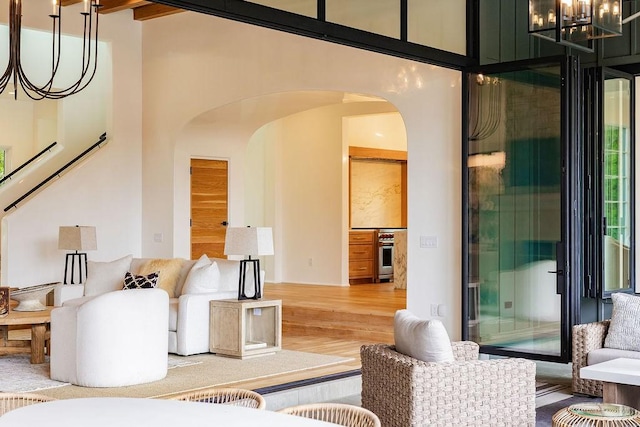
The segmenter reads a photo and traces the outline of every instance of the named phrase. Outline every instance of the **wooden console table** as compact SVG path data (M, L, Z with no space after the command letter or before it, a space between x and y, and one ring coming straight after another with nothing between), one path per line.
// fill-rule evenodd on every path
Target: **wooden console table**
M50 313L53 307L47 307L43 310L30 312L24 311L12 311L7 315L0 318L0 355L31 353L31 363L36 364L45 363L45 342L49 340ZM31 340L26 339L14 340L9 339L9 332L10 326L31 326Z
M282 309L281 300L262 300L210 300L210 352L233 357L243 358L273 353L281 349Z

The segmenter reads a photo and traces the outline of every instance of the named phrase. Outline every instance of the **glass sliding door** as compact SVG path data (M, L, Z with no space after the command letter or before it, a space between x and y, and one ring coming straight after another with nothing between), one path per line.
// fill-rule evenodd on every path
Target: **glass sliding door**
M565 275L564 255L567 251L567 230L565 178L566 136L563 132L564 96L563 65L557 64L512 70L468 74L467 213L467 283L468 321L466 338L479 343L486 354L521 355L552 360L560 359L566 346L567 300L563 299Z
M602 238L603 260L603 289L604 293L622 290L629 290L631 286L630 254L632 230L631 211L631 117L630 113L631 101L631 79L605 74L604 86L602 163L603 167L602 182L602 196L604 224Z

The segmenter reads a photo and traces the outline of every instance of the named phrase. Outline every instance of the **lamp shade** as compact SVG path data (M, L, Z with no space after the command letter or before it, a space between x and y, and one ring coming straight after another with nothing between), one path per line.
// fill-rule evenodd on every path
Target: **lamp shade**
M229 227L226 232L224 255L231 255L256 256L265 255L274 255L272 231L272 227Z
M59 226L59 232L58 249L80 251L97 250L96 227L92 226Z

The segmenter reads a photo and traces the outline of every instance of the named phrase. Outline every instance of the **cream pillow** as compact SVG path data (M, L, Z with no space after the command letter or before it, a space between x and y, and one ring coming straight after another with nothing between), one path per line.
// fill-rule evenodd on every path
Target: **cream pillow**
M220 279L220 272L217 263L210 260L205 253L196 263L195 263L189 272L182 290L182 295L189 294L198 294L214 292L218 290Z
M159 278L157 287L163 289L168 293L170 298L177 298L176 291L177 284L183 261L185 260L178 258L174 258L172 259L152 259L145 263L137 274L140 275L148 275L155 272L159 272Z
M442 322L438 320L422 320L407 310L398 310L395 315L394 320L394 331L395 347L398 352L426 362L444 362L455 361L449 336Z
M87 261L87 276L84 287L84 295L87 296L97 295L112 291L121 290L123 286L123 280L127 271L129 271L132 259L132 254L110 262L103 262Z
M612 299L613 305L610 325L604 343L604 347L623 350L640 351L640 297L623 293L612 293Z

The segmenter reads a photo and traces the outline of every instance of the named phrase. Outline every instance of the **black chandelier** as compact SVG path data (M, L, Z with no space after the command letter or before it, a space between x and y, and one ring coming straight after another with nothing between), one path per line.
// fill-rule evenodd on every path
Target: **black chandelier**
M84 22L81 73L78 79L67 88L61 89L54 87L54 81L60 64L61 50L61 29L62 19L61 6L59 0L53 0L51 17L53 25L52 39L51 75L48 81L41 86L36 85L30 81L22 67L21 58L21 34L22 0L10 0L9 15L9 58L6 70L0 78L0 93L4 92L9 83L13 81L14 98L17 99L19 85L26 95L33 100L50 99L60 99L79 92L89 84L95 75L97 67L98 39L98 11L101 6L98 0L84 0L84 9L81 13L84 18Z
M592 40L622 35L622 24L629 20L622 20L622 0L529 0L529 33L562 44L591 52Z

